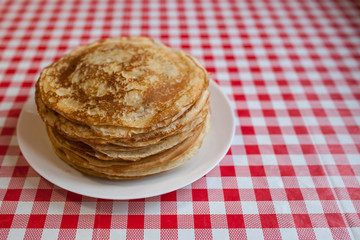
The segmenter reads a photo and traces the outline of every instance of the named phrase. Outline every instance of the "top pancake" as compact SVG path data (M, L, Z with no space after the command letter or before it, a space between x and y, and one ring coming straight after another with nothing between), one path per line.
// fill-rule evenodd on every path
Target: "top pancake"
M148 38L142 37L121 37L97 41L85 46L77 48L43 70L38 82L39 94L43 102L47 107L60 114L71 121L89 126L98 125L108 125L132 128L148 128L158 123L171 119L188 107L194 104L208 85L208 74L198 61L181 51L173 50Z

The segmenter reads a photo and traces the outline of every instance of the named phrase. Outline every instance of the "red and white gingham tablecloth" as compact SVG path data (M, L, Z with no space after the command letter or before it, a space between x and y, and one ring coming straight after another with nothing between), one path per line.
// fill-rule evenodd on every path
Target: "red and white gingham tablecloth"
M139 0L135 1L67 0L5 0L0 3L0 239L160 239L321 239L360 239L360 2L355 0L299 1L274 0L258 1L215 0L203 1ZM15 130L18 117L24 103L34 91L34 85L42 68L77 46L102 38L122 35L147 35L174 48L180 48L200 59L231 102L236 118L236 133L231 148L219 165L199 180L179 190L163 195L139 200L121 201L96 199L75 194L55 186L37 174L25 160L18 146Z

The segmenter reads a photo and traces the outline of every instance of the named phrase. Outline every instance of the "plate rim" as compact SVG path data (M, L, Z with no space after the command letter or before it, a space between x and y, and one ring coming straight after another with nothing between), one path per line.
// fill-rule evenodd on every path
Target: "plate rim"
M171 184L169 188L168 186L165 191L158 191L154 194L153 192L148 191L148 194L140 194L136 197L116 196L100 196L96 194L96 190L93 194L86 193L76 190L72 189L66 186L57 180L45 174L43 170L32 161L27 158L29 158L28 153L24 150L23 139L20 137L24 134L20 132L20 131L26 109L28 107L32 107L31 102L35 103L33 99L33 95L30 95L28 99L25 103L22 109L18 119L16 128L17 140L20 149L24 157L29 165L42 177L53 184L61 188L74 193L89 197L96 198L114 200L128 200L139 199L158 196L183 188L193 183L201 178L212 170L224 157L228 151L231 146L235 133L235 119L234 112L229 100L218 85L213 81L211 80L209 84L210 96L212 95L212 91L217 91L217 94L213 94L223 98L224 102L227 106L228 113L230 113L229 117L231 122L231 134L229 131L229 138L223 141L222 151L217 160L208 165L207 168L195 176L192 176L190 180L188 180L181 184ZM123 183L127 181L135 181L140 179L121 181L117 181L104 179L100 179L95 177L82 174L81 178L88 178L102 181L106 181ZM155 174L155 175L143 178L141 180L151 177L156 179L156 175L165 174L166 173ZM204 142L208 140L208 136L205 136ZM201 147L197 155L201 152L203 146ZM56 156L58 160L64 163L61 159ZM176 171L176 168L169 171ZM40 115L38 116L40 121L41 121ZM213 111L215 110L213 109L210 110ZM210 130L211 130L212 126L211 125ZM215 114L214 112L211 114ZM49 151L53 151L52 149Z

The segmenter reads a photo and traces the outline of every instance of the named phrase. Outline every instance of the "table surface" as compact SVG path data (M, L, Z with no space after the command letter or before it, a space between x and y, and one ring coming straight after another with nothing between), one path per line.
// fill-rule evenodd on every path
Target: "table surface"
M61 0L51 1L9 0L0 2L0 239L52 239L56 238L69 239L107 238L118 239L175 239L245 239L353 239L360 238L360 55L360 3L355 1L278 1L215 1L139 1ZM90 198L72 193L55 186L37 174L29 165L21 153L15 132L19 114L25 102L34 91L34 84L43 68L75 47L102 38L121 35L142 35L149 36L174 48L180 48L200 59L229 99L236 116L236 132L231 148L219 164L205 176L190 185L168 194L139 200L117 201Z

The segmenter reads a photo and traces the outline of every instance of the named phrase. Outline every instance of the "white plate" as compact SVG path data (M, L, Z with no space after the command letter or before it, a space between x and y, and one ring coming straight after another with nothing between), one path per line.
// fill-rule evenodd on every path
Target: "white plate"
M210 101L211 113L211 129L206 137L200 150L196 156L181 166L166 172L135 180L116 181L101 179L85 175L72 168L55 155L51 147L46 131L45 126L37 112L33 96L25 105L18 120L17 129L18 143L24 156L33 169L46 179L56 185L72 192L91 197L106 199L115 199L119 200L134 199L149 197L167 193L183 187L197 180L214 168L225 155L229 148L234 134L235 128L233 112L227 99L215 83L211 82L209 89L211 93Z

